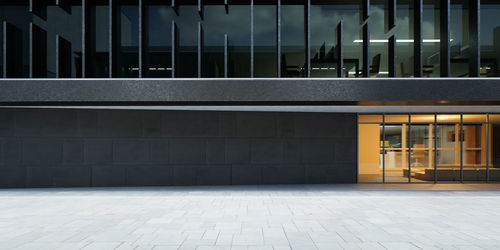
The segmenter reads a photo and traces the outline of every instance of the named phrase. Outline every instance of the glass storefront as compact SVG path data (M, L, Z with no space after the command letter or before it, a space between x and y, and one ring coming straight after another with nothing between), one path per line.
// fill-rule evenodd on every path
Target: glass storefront
M358 183L423 183L430 182L451 183L500 181L500 156L500 115L489 114L394 114L386 115L359 115L358 135L359 141Z

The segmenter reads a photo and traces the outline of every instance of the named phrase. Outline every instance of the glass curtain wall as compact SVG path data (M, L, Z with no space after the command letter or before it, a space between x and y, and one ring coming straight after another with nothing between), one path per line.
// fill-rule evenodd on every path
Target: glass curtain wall
M86 56L85 77L94 78L105 78L109 77L109 2L101 0L91 0L89 3L89 21L90 27L87 33L86 40L88 51Z
M342 3L339 7L339 11L344 24L344 31L343 35L344 47L344 77L362 77L361 70L363 58L363 46L362 31L361 27L363 22L361 13L362 9L361 0L351 0L349 1L342 1Z
M28 11L28 0L20 0L18 1L8 1L0 2L0 24L2 32L2 38L0 44L9 48L4 55L3 52L3 48L1 53L2 62L0 62L1 67L0 71L2 76L10 78L25 78L29 77L29 25L31 16ZM3 62L4 58L7 62L7 67L5 73Z
M306 11L305 13L307 1L305 0L282 0L281 5L281 77L307 77L306 46Z
M146 31L146 52L145 61L142 66L145 67L145 77L161 77L170 78L172 75L172 20L174 20L175 12L171 7L170 2L156 1L145 6L147 14L145 27Z
M397 0L396 11L396 24L394 32L396 39L396 77L410 77L414 76L414 63L413 65L414 58L413 54L414 54L413 40L414 34L414 18L413 14L414 6L413 0Z
M422 25L423 35L423 77L439 77L441 68L440 65L440 8L440 0L423 0L423 21ZM413 62L413 57L411 61Z
M480 8L480 38L481 60L480 77L500 77L500 18L497 17L500 12L500 2L496 0L482 0Z
M254 0L254 76L258 78L263 77L277 77L278 73L277 56L277 0Z
M450 54L451 76L456 77L469 77L469 59L470 55L469 36L469 11L468 0L450 0Z
M388 29L388 2L384 0L371 0L370 3L370 48L369 52L370 62L369 77L388 77L389 74L388 69L388 43L389 37L387 33Z
M119 4L116 23L117 27L118 49L114 64L116 68L115 71L116 77L129 78L137 78L139 74L138 60L139 60L138 56L139 22L139 15L138 0L121 0Z
M59 77L63 78L82 77L82 35L81 31L82 23L82 15L81 2L78 6L71 2L67 3L66 5L60 6L55 5L55 1L48 1L39 7L44 8L40 13L34 12L32 17L33 39L33 69L32 76L35 78L52 78Z
M202 77L211 78L220 78L224 77L224 54L226 29L220 28L227 24L225 20L226 13L224 3L223 1L219 1L212 4L203 6L203 19L202 23L203 31L203 46Z
M198 23L200 20L200 16L197 9L197 1L183 1L177 8L178 13L175 17L175 21L177 25L179 38L178 60L176 62L176 77L192 78L197 77L198 71L197 64L198 66Z
M488 118L489 123L488 126L489 128L487 132L488 138L492 138L487 143L489 147L487 163L487 167L489 170L489 180L493 182L500 182L500 114L490 114Z
M381 155L385 161L385 181L389 183L402 183L410 181L408 176L409 172L408 160L409 156L408 151L409 115L405 114L398 114L396 115L385 115L384 119L385 123L384 129L385 135L385 140L383 144L385 154Z
M250 77L250 29L251 31L250 20L251 16L250 11L250 2L241 2L237 5L232 5L224 6L224 1L211 1L206 3L203 9L203 20L202 22L204 34L203 39L203 51L204 55L203 62L203 77L225 77L225 36L227 36L227 77Z
M228 36L228 77L240 78L241 77L250 77L251 60L250 49L251 39L250 35L251 31L251 21L250 0L245 0L243 1L239 1L235 5L230 1L224 23L223 23Z
M311 61L311 77L337 77L337 62L338 58L337 47L337 29L339 24L342 19L342 4L334 0L311 0L310 21L310 37L311 45L310 49Z
M411 183L432 182L436 181L446 183L500 181L499 169L500 147L500 115L492 114L488 115L484 114L426 114L392 115L359 115L359 182Z

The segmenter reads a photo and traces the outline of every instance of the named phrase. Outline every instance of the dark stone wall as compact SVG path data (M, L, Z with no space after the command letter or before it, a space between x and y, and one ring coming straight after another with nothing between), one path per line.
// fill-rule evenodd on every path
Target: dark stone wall
M112 186L181 185L295 184L302 183L355 183L357 175L356 158L356 114L298 113L169 111L107 110L49 109L0 109L0 187L67 187Z

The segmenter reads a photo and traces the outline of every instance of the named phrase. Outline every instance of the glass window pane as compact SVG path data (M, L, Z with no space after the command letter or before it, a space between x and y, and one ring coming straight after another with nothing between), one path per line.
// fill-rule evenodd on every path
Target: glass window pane
M179 45L177 61L175 62L180 65L176 65L176 77L192 78L197 77L198 71L197 64L198 66L198 22L200 19L196 5L180 5L178 8L179 15L175 17L175 20L178 28L179 36Z
M339 5L340 11L342 13L341 17L344 22L344 71L346 77L361 77L360 69L361 69L363 46L363 42L361 34L361 22L362 24L361 15L361 0L353 0L349 1L345 1L342 5Z
M466 123L486 123L487 121L487 119L486 114L464 114L463 117L463 122Z
M433 114L426 114L416 115L412 114L411 117L412 124L415 123L425 123L427 124L434 123L435 119L435 115Z
M228 77L250 77L250 8L249 4L242 4L245 2L239 2L241 5L230 5L227 11L222 1L220 5L205 5L204 10L203 28L204 30L204 48L203 77L224 77L224 48L225 34L228 38Z
M8 3L0 3L0 18L1 26L5 22L8 30L4 31L2 26L2 32L6 32L7 36L7 54L1 56L7 56L7 71L6 73L8 78L25 78L29 77L29 24L31 15L28 11L28 1L18 1L15 5L13 0Z
M396 39L396 77L409 77L414 76L413 60L414 58L413 54L414 50L413 35L414 22L413 13L413 0L397 0L396 19L395 35ZM424 8L424 14L425 12L425 6ZM424 51L425 53L425 46ZM424 20L425 23L425 17Z
M382 0L372 0L370 3L370 49L370 71L369 77L388 77L388 36L386 33L388 26L386 20L388 9L386 1Z
M220 78L224 77L224 37L225 33L224 26L225 22L224 18L225 14L225 7L222 5L206 5L204 8L204 18L202 22L204 35L203 38L203 50L202 77L211 78L215 77Z
M480 32L481 54L481 68L480 75L483 77L496 77L500 76L500 18L497 17L500 12L500 3L496 0L481 0L480 21Z
M249 1L240 1L238 5L230 5L228 13L226 17L225 25L229 43L228 77L250 77L250 34L251 30L250 23L251 18Z
M438 114L437 117L437 122L440 123L455 123L459 124L461 120L460 115L454 114Z
M463 146L462 150L463 158L463 167L464 171L463 175L464 181L478 182L479 181L486 181L486 169L487 147L487 124L481 124L463 124Z
M382 167L381 160L383 155L381 153L381 144L382 126L379 124L359 124L358 128L359 138L358 146L359 152L359 182L382 182Z
M489 162L490 174L490 180L496 182L500 182L500 114L489 115L490 127L490 132L489 130L490 137L490 141L489 145L490 147L489 152L490 152L489 156L490 158Z
M360 123L382 123L383 121L383 116L381 115L359 115L359 119L358 117Z
M55 78L58 70L59 72L59 78L81 77L82 73L82 61L81 24L82 18L81 5L71 5L70 2L64 9L53 4L44 5L44 14L42 18L37 15L33 15L33 62L34 60L33 75L34 78ZM59 40L55 41L58 34ZM59 60L59 65L55 62ZM59 54L59 58L55 57Z
M132 77L138 77L138 40L139 36L138 27L138 6L136 1L134 5L127 4L121 4L119 7L119 12L117 16L118 35L119 41L118 52L114 60L116 60L115 65L117 65L117 69L114 69L116 73L116 77L123 77L127 78Z
M310 25L311 33L311 77L337 77L337 52L336 54L337 28L339 23L342 18L341 6L338 2L331 0L313 0L311 3L311 21Z
M385 126L385 145L389 146L385 149L385 178L386 182L391 183L409 182L408 173L408 160L407 137L407 132L408 124L391 124Z
M301 1L283 0L281 7L281 77L306 77L306 54L305 41L306 37L305 30L305 7L304 5L305 1Z
M438 149L437 156L437 170L438 168L437 179L438 181L451 182L449 181L456 182L460 181L460 141L459 137L460 131L460 124L437 124L437 145ZM439 117L438 120L439 123Z
M423 77L440 77L440 0L425 0L423 7L423 22L422 26L423 32Z
M452 0L450 4L450 44L451 76L458 77L468 77L469 75L469 44L469 13L468 0Z
M434 136L433 138L434 130L433 120L432 123L423 125L425 124L412 125L410 131L409 145L411 149L410 155L411 159L411 170L412 182L421 182L434 181Z
M385 118L385 122L388 123L408 123L409 119L409 116L406 114L398 114L396 115L386 115Z
M86 77L95 78L102 78L109 77L109 8L108 1L102 1L94 0L89 3L90 11L90 29L86 38L88 46L88 53L86 59Z
M172 71L172 56L171 52L172 40L171 36L172 32L171 28L175 13L169 5L147 5L147 22L145 27L147 31L147 53L144 64L146 77L171 77Z
M277 63L277 39L276 1L268 1L265 0L261 1L255 1L254 12L254 77L276 77L278 68Z

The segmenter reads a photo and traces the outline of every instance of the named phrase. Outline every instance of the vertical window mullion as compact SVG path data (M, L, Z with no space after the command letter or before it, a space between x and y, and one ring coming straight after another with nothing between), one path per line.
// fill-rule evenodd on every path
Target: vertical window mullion
M254 34L254 0L251 0L250 5L250 15L251 13L250 22L250 78L254 78Z
M277 16L276 14L277 22L277 41L276 39L277 45L277 77L280 78L281 76L281 0L277 0Z
M450 52L450 0L441 0L440 13L440 61L441 77L449 77L451 73Z
M438 179L437 170L438 158L438 146L437 125L437 113L435 113L434 116L434 183L437 183Z
M343 51L343 22L342 20L338 23L337 30L337 76L340 78L342 78L344 74L344 70L343 57L344 52Z
M423 17L423 0L414 0L414 77L423 77L423 31L422 27Z
M490 181L490 170L489 166L490 162L489 161L490 155L489 157L490 151L490 117L489 113L486 114L487 118L487 124L486 122L487 128L486 137L486 182L489 183Z
M470 0L469 3L469 35L470 55L469 64L470 68L469 71L470 77L480 77L480 0Z
M311 38L310 25L311 13L310 15L311 4L311 0L307 0L306 13L306 28L305 26L306 34L306 42L305 40L306 48L306 77L309 78L311 77L311 47L310 42Z
M383 133L382 138L383 138L382 147L383 151L382 160L382 165L383 171L382 181L385 185L386 181L385 178L386 174L385 169L385 158L386 154L385 143L386 139L385 128L385 113L383 113L382 116L382 129Z
M408 183L410 183L412 182L411 177L411 151L412 153L411 146L411 138L412 140L411 133L412 122L411 118L412 114L410 112L408 119L408 124L407 139L408 157Z
M460 132L458 136L457 136L460 141L460 183L463 183L463 177L464 173L463 168L463 154L464 152L463 143L465 135L463 128L463 114L460 114Z

